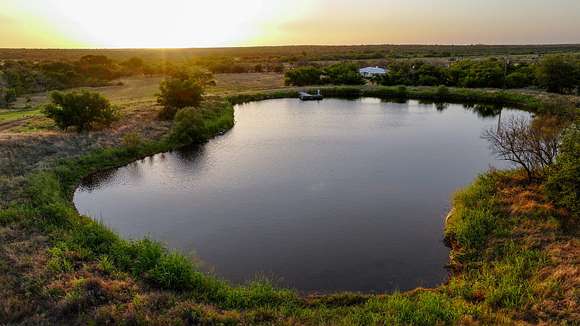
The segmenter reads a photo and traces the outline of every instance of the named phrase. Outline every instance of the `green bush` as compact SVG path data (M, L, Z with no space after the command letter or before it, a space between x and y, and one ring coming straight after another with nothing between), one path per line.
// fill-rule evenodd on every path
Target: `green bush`
M446 86L442 85L440 85L437 89L436 94L436 98L437 96L438 100L445 100L450 96L450 92L448 88Z
M51 103L45 106L43 110L46 116L54 120L58 127L65 130L71 127L76 127L79 132L92 129L97 126L108 126L119 118L118 109L110 104L108 100L98 93L86 91L80 92L72 92L68 93L54 92L50 95Z
M180 109L187 107L198 107L202 101L204 93L204 88L201 82L195 78L190 78L184 75L177 75L161 82L160 87L160 93L156 95L158 103L164 107L159 116L164 119L169 119L173 118L176 112Z
M286 72L285 77L285 81L286 85L304 86L309 85L318 85L323 83L321 79L323 72L322 70L316 67L302 67L293 69Z
M536 75L540 85L546 88L550 92L562 93L571 92L580 85L579 68L580 64L572 56L552 55L543 58L538 65L536 71Z
M200 111L194 108L185 108L177 112L174 119L174 124L171 131L170 137L170 141L176 144L188 144L196 142L204 142L207 138L203 117Z
M142 144L142 140L140 135L138 134L140 133L133 132L129 132L123 136L123 143L126 148L130 151L133 152L137 151L138 147Z
M568 208L575 216L580 216L580 123L576 122L565 130L559 148L559 153L556 159L556 162L550 170L548 175L545 189L549 198L562 207Z
M18 96L17 92L15 88L10 88L8 89L7 89L4 95L4 102L9 106L14 102L17 100L17 96Z
M356 64L348 63L338 63L340 64L335 64L324 69L324 74L328 77L331 84L338 85L363 85L365 82L364 78L361 75Z

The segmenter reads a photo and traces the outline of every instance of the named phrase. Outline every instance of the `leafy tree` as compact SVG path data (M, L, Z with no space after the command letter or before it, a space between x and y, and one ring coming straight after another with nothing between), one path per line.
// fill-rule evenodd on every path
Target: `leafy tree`
M181 75L177 76L174 76L161 82L160 87L160 93L156 95L158 103L164 107L159 116L164 119L171 119L179 109L187 107L198 107L202 101L204 93L204 86L202 81L194 77L189 77L185 75Z
M471 60L467 60L456 62L449 68L449 72L451 79L453 85L462 87L473 88L488 87L501 88L504 84L504 75L505 71L504 64L496 59L490 59L479 61Z
M317 85L322 84L321 77L323 73L321 69L314 67L301 67L290 70L286 72L285 77L285 83L288 85L302 86L311 85Z
M79 132L92 129L97 126L108 126L119 118L118 109L110 104L108 100L98 93L86 91L72 93L53 92L50 97L52 102L46 105L43 110L46 116L54 120L58 127L64 130L74 126Z
M364 79L359 73L357 65L349 63L340 63L328 67L324 69L324 73L328 76L330 83L337 85L361 85L365 83Z
M538 65L536 73L540 85L546 88L550 92L562 93L572 91L580 85L580 80L578 70L579 66L578 62L574 62L572 58L560 55L551 55L543 58Z
M17 92L15 88L10 88L8 89L7 89L4 95L4 102L9 106L14 102L17 100L17 96L18 96Z
M145 65L142 59L137 57L133 57L121 63L122 66L126 69L129 74L136 74L143 73L145 66Z
M174 122L170 136L171 141L176 144L188 144L196 142L203 142L206 138L204 121L201 113L195 108L188 107L178 111L175 115Z

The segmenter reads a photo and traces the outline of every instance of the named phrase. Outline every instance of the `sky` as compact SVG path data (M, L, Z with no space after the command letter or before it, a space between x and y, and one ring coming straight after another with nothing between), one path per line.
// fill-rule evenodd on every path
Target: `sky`
M283 45L392 44L519 44L580 43L580 0L321 0L60 0L0 0L0 47L35 48L147 48Z

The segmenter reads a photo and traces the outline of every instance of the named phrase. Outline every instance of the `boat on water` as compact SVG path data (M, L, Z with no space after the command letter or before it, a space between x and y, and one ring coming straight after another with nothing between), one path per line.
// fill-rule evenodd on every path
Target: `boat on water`
M299 92L299 99L304 101L315 100L321 100L324 98L319 89L316 94L312 94L305 92Z

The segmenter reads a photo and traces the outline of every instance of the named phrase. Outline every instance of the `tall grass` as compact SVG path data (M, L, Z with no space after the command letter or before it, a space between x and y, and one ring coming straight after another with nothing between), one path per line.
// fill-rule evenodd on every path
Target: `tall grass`
M211 304L219 308L244 311L246 324L273 324L285 319L297 324L354 325L430 325L468 322L472 317L491 324L498 323L489 313L495 309L517 309L535 302L535 285L533 277L547 262L543 254L513 241L490 244L491 240L510 230L515 220L503 213L497 187L499 175L492 173L481 176L471 185L454 196L454 212L447 222L445 235L453 247L452 263L460 265L461 273L452 277L449 284L433 290L419 290L409 293L378 296L364 296L351 293L325 296L316 300L301 298L295 291L277 288L267 281L257 281L241 286L234 286L225 281L202 272L188 259L183 256L169 251L160 244L149 239L127 242L102 224L77 213L71 202L72 193L82 177L98 171L123 165L136 159L183 145L166 138L155 142L130 142L125 147L102 149L77 159L61 161L53 170L37 172L28 177L29 205L11 207L0 212L0 225L13 222L21 216L47 231L55 245L49 252L49 268L56 272L65 273L77 268L71 258L98 262L105 269L125 272L155 288L171 290L197 303ZM345 87L322 88L324 96L345 97L374 96L384 98L397 98L401 97L442 100L479 99L480 94L491 102L501 101L517 102L530 108L540 103L527 97L509 96L443 88L412 88L386 87L375 88ZM201 110L204 134L209 138L233 126L233 107L228 103L217 101ZM233 96L228 101L233 104L262 99L289 97L296 95L295 89ZM203 312L190 310L191 316L204 316Z

